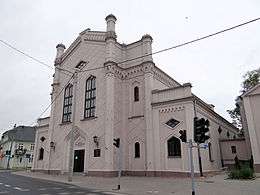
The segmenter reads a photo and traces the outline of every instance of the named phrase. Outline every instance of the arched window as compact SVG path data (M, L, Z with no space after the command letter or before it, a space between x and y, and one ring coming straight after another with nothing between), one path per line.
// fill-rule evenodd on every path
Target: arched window
M84 118L88 118L93 117L95 116L96 98L96 77L92 76L91 76L86 80L86 84L85 101L85 105Z
M66 86L64 94L64 98L63 111L63 115L62 122L69 122L71 121L72 109L72 104L73 90L73 86L74 85L70 84Z
M212 145L209 141L208 145L209 159L210 162L213 162L212 155Z
M43 160L44 154L44 149L42 148L40 148L39 153L39 160Z
M220 126L218 129L219 134L221 134L222 130L222 128Z
M134 99L135 103L137 101L139 101L139 87L135 86L137 87L134 87Z
M181 143L179 139L173 136L174 137L172 137L167 141L168 151L168 157L181 157Z
M231 137L230 136L230 134L228 130L226 134L227 138Z
M140 158L140 144L141 143L137 142L135 144L135 158Z

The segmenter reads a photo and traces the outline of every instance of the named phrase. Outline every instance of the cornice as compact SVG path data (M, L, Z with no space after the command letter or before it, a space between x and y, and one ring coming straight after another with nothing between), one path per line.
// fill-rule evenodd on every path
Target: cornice
M166 101L158 102L151 103L152 107L154 107L166 105L177 103L189 102L192 102L194 98L195 97L192 96L188 97L182 98L171 100Z
M118 65L117 63L112 61L107 61L109 62L105 62L104 65L106 67L106 71L112 73L117 77L123 80L128 79L134 78L134 77L143 75L147 73L149 73L153 74L154 78L155 78L163 83L169 87L176 87L181 86L181 85L157 67L155 65L153 61L147 61L135 66L127 68L123 68L119 66Z
M172 106L164 108L160 108L159 111L161 113L165 113L176 112L183 111L185 108L185 106L181 105L179 106Z
M82 35L82 39L85 41L93 41L104 42L106 38L106 32L91 31L87 31L86 33Z

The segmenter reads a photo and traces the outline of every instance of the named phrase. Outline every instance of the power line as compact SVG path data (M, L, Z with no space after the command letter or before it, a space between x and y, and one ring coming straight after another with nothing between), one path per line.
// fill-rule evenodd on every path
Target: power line
M167 51L181 47L189 44L203 40L217 35L223 33L237 28L248 24L256 21L260 20L260 18L256 18L256 19L251 20L226 29L210 34L193 40L185 42L181 44L177 45L167 48L154 52L153 52L149 54L143 55L133 58L119 62L116 64L120 64L138 59L152 55L153 55ZM54 68L37 59L16 48L2 40L0 40L3 43L9 47L26 56L44 65L53 69ZM74 75L74 72L73 74L69 80L59 93L54 99L48 106L41 114L39 117L39 118L45 113L58 97L62 92L65 88L68 83L70 82ZM80 72L92 71L93 70L103 69L105 67L96 67L98 68L94 68L85 70L81 70ZM59 69L61 70L68 71L69 73L73 73L65 69Z
M51 106L58 98L64 90L68 84L72 79L74 75L74 72L73 75L71 77L63 87L61 90L53 100L43 111L36 120L42 116L46 111L47 113L47 111ZM96 68L89 69L86 71L97 70L105 67L98 67ZM85 72L84 70L80 70L79 73L84 72ZM94 55L95 57L95 54L99 53L97 51ZM93 62L95 62L99 59L95 59L97 60ZM63 70L59 68L57 68L60 70ZM32 125L35 123L33 122L31 125Z
M1 39L0 38L0 42L4 44L6 46L25 56L33 60L42 65L51 69L55 69L53 67L34 57L15 47L9 43L8 43L5 41ZM70 71L62 68L57 68L63 71L67 72L71 74L74 74ZM65 74L64 72L61 73ZM66 75L68 75L67 73ZM71 76L70 74L69 76Z
M170 50L180 47L196 42L212 37L225 32L232 30L237 28L248 24L256 21L260 20L260 18L256 18L248 21L223 30L198 38L190 41L185 42L181 44L177 45L167 48L148 54L139 56L134 58L129 59L116 63L119 64L120 64L138 59L152 55L154 55ZM29 58L49 68L54 69L53 67L24 52L22 50L18 49L5 41L0 39L0 42L12 49ZM69 74L74 74L70 71L65 69L61 69L61 68L59 69L71 73ZM83 71L84 72L88 70ZM93 70L95 70L94 68Z
M29 58L49 68L54 69L53 67L45 63L40 60L39 60L32 56L26 53L19 49L18 49L5 41L0 39L0 43L1 42L8 47L18 52L23 55L24 55Z
M229 28L224 29L219 31L202 37L189 41L185 42L181 44L177 45L167 48L154 52L153 52L149 54L143 55L133 58L122 61L116 64L120 64L131 61L145 57L157 54L180 47L196 42L212 37L225 32L232 30L237 28L248 24L256 21L260 20L260 18L256 18L256 19L251 20L237 25Z
M75 74L73 74L63 87L60 91L54 98L51 102L43 111L36 120L42 116L51 106L61 94L69 83L70 83L74 75ZM34 122L30 125L31 127L34 123Z

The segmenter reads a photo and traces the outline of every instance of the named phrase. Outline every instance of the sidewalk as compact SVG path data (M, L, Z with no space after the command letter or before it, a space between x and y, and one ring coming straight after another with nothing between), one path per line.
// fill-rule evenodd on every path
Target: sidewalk
M170 178L148 177L121 177L121 190L117 191L113 190L117 187L117 178L87 177L89 176L73 176L73 182L68 182L66 176L60 175L50 175L41 173L37 173L28 171L20 171L18 172L14 172L13 174L29 177L67 183L86 188L109 192L114 192L111 194L147 195L151 194L166 195L187 195L191 194L191 184L189 178ZM260 179L252 180L247 181L247 180L225 180L226 174L221 174L213 177L203 178L196 179L196 195L253 195L260 195Z

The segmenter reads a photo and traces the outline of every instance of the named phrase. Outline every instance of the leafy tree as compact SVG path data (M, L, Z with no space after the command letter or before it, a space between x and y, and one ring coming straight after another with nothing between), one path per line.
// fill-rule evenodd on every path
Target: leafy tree
M232 120L232 124L236 126L236 127L240 129L242 126L241 118L240 109L239 105L236 103L235 106L235 108L230 110L227 110L227 111L229 114Z
M255 69L257 70L248 71L243 77L242 87L241 92L244 93L256 85L260 82L260 69ZM241 129L242 128L241 115L239 106L236 102L234 109L228 110L227 111L232 119L232 122L236 127Z
M243 93L247 91L251 88L258 84L260 80L260 69L257 70L249 71L243 76L244 80L242 83L242 88L241 92Z

